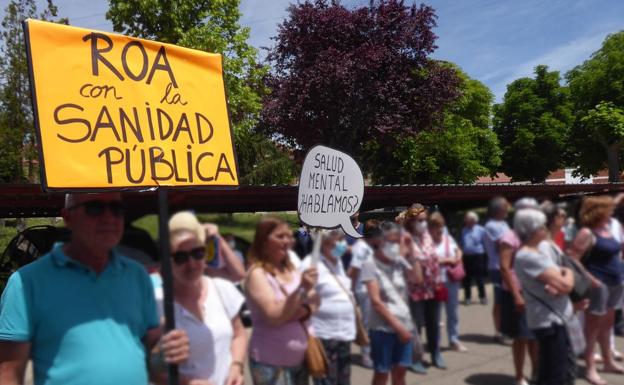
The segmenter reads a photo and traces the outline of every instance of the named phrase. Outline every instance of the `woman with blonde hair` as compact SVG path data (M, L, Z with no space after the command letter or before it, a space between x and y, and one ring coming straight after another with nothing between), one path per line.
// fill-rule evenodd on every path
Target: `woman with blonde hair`
M610 346L610 333L614 323L614 308L621 302L624 289L622 283L624 270L624 266L621 259L621 244L614 237L609 225L615 207L613 198L609 196L586 197L582 202L579 217L582 226L570 248L570 254L581 260L588 272L593 285L590 295L590 303L585 315L585 331L586 345L585 358L587 367L586 378L590 383L601 385L607 382L598 375L594 355L594 349L597 341L600 346L604 362L604 371L615 373L624 374L624 368L615 363Z
M254 326L250 342L250 360L251 376L255 385L303 385L308 383L308 375L304 362L304 357L309 332L308 321L311 316L319 307L319 299L314 289L318 278L317 267L311 267L300 274L289 259L288 252L291 245L291 231L287 223L276 217L266 217L257 224L254 240L249 250L250 269L244 282L244 286L252 321Z
M181 383L191 385L242 385L244 378L243 372L248 340L239 312L245 299L230 280L204 275L206 264L206 231L192 212L182 211L172 216L169 222L172 266L172 272L174 283L174 314L177 327L186 331L189 337L190 353L188 360L180 365ZM161 315L163 315L163 292L161 287L156 287L156 297ZM166 383L166 376L162 373L155 379L155 383Z

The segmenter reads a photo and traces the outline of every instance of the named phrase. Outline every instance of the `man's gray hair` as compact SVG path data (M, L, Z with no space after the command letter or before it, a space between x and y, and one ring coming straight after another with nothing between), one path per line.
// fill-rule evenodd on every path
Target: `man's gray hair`
M531 239L540 228L545 227L546 223L546 215L541 211L534 208L525 208L517 211L515 214L513 223L515 232L523 243Z
M471 219L477 222L479 221L479 217L477 213L473 211L468 211L465 215L466 219Z
M508 203L508 202L505 197L501 196L497 196L492 199L489 203L488 208L488 216L490 217L494 217L505 208L507 207Z

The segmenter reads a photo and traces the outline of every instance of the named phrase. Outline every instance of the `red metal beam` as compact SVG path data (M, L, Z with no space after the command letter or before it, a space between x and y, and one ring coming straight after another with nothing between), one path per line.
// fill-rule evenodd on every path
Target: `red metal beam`
M482 206L495 195L502 195L511 200L526 196L558 201L583 195L624 192L624 184L576 184L572 185L558 184L538 184L445 185L367 186L365 190L362 211L387 207L406 206L416 202L428 205L436 204L451 209L458 209ZM169 193L170 210L191 209L201 212L219 213L273 211L296 211L297 193L297 186L243 186L236 190L174 190ZM6 218L19 217L50 217L59 215L64 202L64 195L57 193L44 193L38 184L0 184L0 217ZM131 219L157 212L156 192L152 191L144 192L125 192L124 197L128 207L128 214Z

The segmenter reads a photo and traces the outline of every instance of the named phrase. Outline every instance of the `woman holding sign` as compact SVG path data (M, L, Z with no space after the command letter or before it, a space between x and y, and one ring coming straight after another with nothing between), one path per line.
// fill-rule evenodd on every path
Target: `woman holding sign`
M348 247L344 232L339 229L322 233L320 260L317 267L319 276L318 281L315 287L321 299L321 304L318 312L311 317L311 323L316 337L320 338L328 358L329 366L327 376L323 379L314 379L315 385L349 385L351 374L351 342L355 339L356 331L355 327L356 323L354 303L354 299L350 291L351 281L346 275L341 259ZM313 256L309 255L302 261L301 270L304 271L315 263Z
M291 244L291 231L287 223L278 218L268 217L261 220L257 225L254 239L249 252L251 266L244 283L249 308L254 326L250 344L250 361L251 375L255 385L308 385L308 375L304 362L304 358L309 333L308 320L315 313L319 306L319 297L314 290L318 277L317 269L312 267L299 274L287 255Z
M169 222L172 264L172 272L174 280L174 312L177 327L186 331L189 337L190 353L188 360L180 366L181 384L196 385L241 385L244 379L243 372L248 342L248 338L239 314L244 298L236 287L229 280L204 276L206 249L206 231L192 212L179 212L172 216ZM156 288L156 296L162 316L163 302L162 288ZM166 376L162 379L157 383L167 383Z

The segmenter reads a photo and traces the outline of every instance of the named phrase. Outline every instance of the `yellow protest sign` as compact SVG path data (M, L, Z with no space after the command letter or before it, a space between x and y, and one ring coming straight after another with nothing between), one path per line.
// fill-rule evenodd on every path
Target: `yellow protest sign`
M46 189L128 189L155 186L209 186L238 187L238 175L225 94L221 55L208 53L153 41L34 20L26 20L25 28L36 124L42 162L42 182Z

